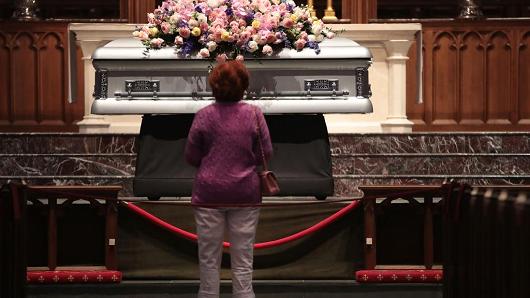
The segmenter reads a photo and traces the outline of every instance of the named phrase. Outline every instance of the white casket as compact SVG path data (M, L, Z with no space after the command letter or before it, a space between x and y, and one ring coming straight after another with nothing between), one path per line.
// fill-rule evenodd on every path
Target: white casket
M314 113L372 113L372 105L369 99L371 93L368 78L368 69L373 58L369 50L348 39L337 38L320 42L320 54L310 49L300 51L285 49L273 56L260 58L246 58L245 64L251 73L251 81L246 100L261 107L265 114ZM211 102L212 96L207 82L208 70L212 62L203 58L183 57L170 48L146 51L140 42L134 39L118 39L96 50L92 57L96 73L96 79L92 114L168 114L193 113Z

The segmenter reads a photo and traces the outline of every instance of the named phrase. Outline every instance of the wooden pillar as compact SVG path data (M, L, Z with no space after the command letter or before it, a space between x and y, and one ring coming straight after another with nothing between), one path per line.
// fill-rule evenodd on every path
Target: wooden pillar
M365 247L365 269L375 269L376 263L376 221L375 217L376 199L374 198L370 198L366 199L363 199L364 209L364 215Z
M105 247L105 265L108 270L117 270L117 250L116 246L117 234L117 198L110 198L106 200L106 218L105 222L106 226ZM116 194L117 197L117 191Z
M424 262L426 269L432 269L433 263L433 200L432 196L426 195L424 199Z
M154 12L152 11L156 8L156 4L155 0L120 0L120 18L127 19L129 23L133 23L140 24L147 23L147 13Z
M368 23L369 20L377 18L377 0L342 0L342 19L350 19L352 23Z
M57 266L57 198L49 198L48 203L48 209L49 207L48 216L48 264L49 270L55 270Z

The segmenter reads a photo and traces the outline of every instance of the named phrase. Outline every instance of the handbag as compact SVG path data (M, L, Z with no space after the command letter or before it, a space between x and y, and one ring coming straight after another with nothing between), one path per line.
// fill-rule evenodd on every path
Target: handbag
M263 168L263 170L258 172L258 175L260 179L261 191L262 195L267 196L272 196L278 194L280 191L279 185L276 177L274 173L268 169L267 161L266 161L262 144L258 118L256 110L254 110L255 117L256 121L257 134L258 138L258 142L260 150Z

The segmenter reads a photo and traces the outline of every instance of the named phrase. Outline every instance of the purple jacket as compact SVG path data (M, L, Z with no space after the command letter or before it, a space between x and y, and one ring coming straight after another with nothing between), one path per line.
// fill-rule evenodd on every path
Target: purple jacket
M198 168L193 185L192 198L192 204L231 204L235 203L252 204L261 202L260 182L255 167L262 164L261 153L258 141L257 125L259 124L261 139L265 156L268 161L272 154L272 146L268 129L263 115L260 109L252 105L242 102L232 103L214 103L202 109L196 113L189 133L185 150L185 156L188 163Z

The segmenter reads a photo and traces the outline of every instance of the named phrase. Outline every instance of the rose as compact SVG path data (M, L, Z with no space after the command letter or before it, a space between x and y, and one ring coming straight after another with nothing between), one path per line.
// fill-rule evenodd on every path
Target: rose
M192 20L191 18L188 22L188 27L191 28L198 27L199 23L198 21L192 18Z
M159 31L158 31L157 27L152 27L150 28L149 29L149 35L154 37L155 36L157 35Z
M166 34L170 33L171 29L171 25L167 22L162 22L161 25L161 29L164 34Z
M226 61L228 57L227 56L227 55L223 53L223 54L218 55L216 58L216 62L218 63L222 63Z
M181 45L185 42L183 42L183 38L180 36L176 36L175 39L174 43L177 45Z
M228 31L224 30L221 32L221 36L220 36L222 41L228 41L229 37L230 37L230 33Z
M148 20L148 21L150 24L154 24L155 22L155 17L154 13L149 13L147 14Z
M164 41L164 40L160 38L155 38L150 41L150 45L154 48L160 48L162 45Z
M202 48L199 52L199 56L203 58L205 58L210 57L210 53L208 49L204 48Z
M191 31L191 33L192 35L197 37L198 36L201 34L201 29L198 27L194 27Z
M306 41L303 39L297 39L299 40L295 41L295 48L300 51L301 50L305 47Z
M267 45L265 45L262 50L262 53L268 56L271 56L273 52L273 50L271 46Z
M257 42L256 42L252 40L253 41L249 41L247 47L248 45L248 51L251 53L255 52L258 48L258 46Z
M215 51L217 47L217 43L214 41L208 41L210 42L206 42L208 43L206 44L209 51L211 52Z
M207 2L208 6L210 6L212 8L216 8L220 6L220 1L218 0L208 0Z
M282 26L288 29L292 28L294 25L294 21L289 18L285 18L282 23Z
M138 34L138 38L142 41L148 40L149 38L149 37L148 33L147 33L143 31L139 31Z
M180 15L176 13L175 13L173 14L172 14L169 20L170 23L173 24L177 24L181 19Z
M235 59L238 61L243 61L244 60L244 56L240 54L238 55L237 55Z
M182 27L180 28L179 29L179 35L183 37L184 38L188 38L190 35L190 29L186 27Z
M335 37L335 33L331 31L328 31L326 34L326 36L327 38L332 39Z
M207 18L205 14L201 13L200 12L197 16L197 21L200 23L207 23Z

